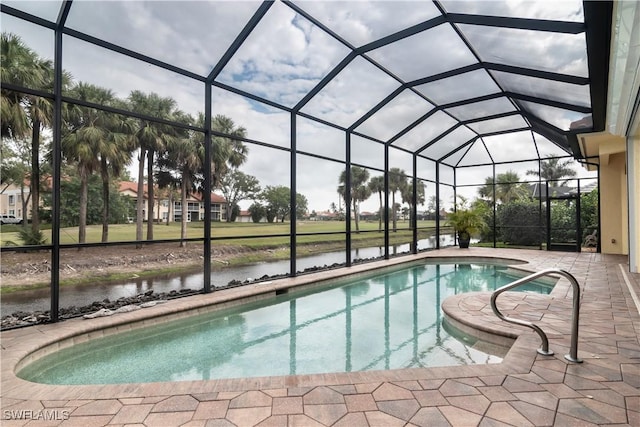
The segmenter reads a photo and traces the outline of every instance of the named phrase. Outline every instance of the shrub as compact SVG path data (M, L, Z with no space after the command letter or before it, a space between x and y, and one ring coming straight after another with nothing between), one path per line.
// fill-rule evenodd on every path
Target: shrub
M265 208L260 204L254 202L248 209L249 212L254 223L258 223L265 216L266 212Z
M542 243L544 236L544 221L541 222L539 204L537 200L525 198L521 198L498 206L496 216L498 239L508 244L514 245L531 246L538 246Z
M589 192L580 196L581 210L581 225L583 236L583 238L590 234L598 228L598 190L597 188Z
M44 235L41 230L34 231L30 228L23 228L18 232L18 236L22 241L24 245L43 245L47 243Z

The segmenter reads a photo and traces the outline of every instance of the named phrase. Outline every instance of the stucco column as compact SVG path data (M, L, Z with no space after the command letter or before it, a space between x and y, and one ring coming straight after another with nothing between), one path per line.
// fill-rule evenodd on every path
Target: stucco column
M636 273L640 273L640 132L637 130L635 134L627 138L627 174L629 222L629 257L630 271Z
M612 136L608 139L602 141L598 144L600 165L600 210L601 232L601 247L602 253L615 254L628 254L629 237L628 232L628 177L626 164L627 160L625 149L625 139L617 136Z

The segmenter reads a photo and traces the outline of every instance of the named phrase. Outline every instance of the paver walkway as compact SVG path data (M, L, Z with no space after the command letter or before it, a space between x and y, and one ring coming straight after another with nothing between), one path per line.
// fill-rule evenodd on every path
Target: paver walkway
M554 267L570 271L583 287L578 355L584 362L580 364L568 363L563 356L569 352L571 305L571 293L568 280L562 278L549 296L508 293L501 295L498 305L505 313L535 321L547 332L553 357L536 354L541 340L532 332L501 321L490 312L488 293L463 294L444 300L443 310L463 328L474 326L485 334L489 331L518 337L501 364L487 365L228 380L94 386L52 386L29 383L15 377L14 370L20 360L46 343L75 335L77 342L99 334L94 328L104 325L126 330L129 322L150 314L144 310L101 319L67 321L56 325L44 325L2 332L2 426L256 426L523 426L624 426L640 426L640 317L631 290L638 294L639 276L626 273L626 257L586 253L573 253L473 248L465 251L453 248L405 258L469 255L487 257L496 256L529 261L529 265L518 266L533 271ZM203 297L190 297L165 304L157 310L176 312ZM252 290L234 290L235 295Z

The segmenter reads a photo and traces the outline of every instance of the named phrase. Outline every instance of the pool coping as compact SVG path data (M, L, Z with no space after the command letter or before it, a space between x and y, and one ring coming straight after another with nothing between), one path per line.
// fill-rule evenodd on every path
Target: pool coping
M285 278L176 299L152 307L111 316L91 319L73 319L58 323L33 326L25 339L24 332L2 331L2 394L4 398L27 399L46 399L54 396L58 399L81 399L89 396L93 399L128 398L171 395L186 393L231 392L301 387L426 379L442 379L528 373L536 358L535 348L539 347L539 341L533 332L521 331L516 333L517 337L501 363L482 365L470 365L355 372L187 381L94 385L49 385L29 382L16 376L16 372L23 366L42 356L74 344L110 334L130 330L133 326L142 327L209 311L272 296L278 291L357 274L369 274L373 271L429 259L447 260L472 259L476 261L491 261L506 258L493 256L463 255L458 252L450 254L427 252L419 254L360 264L349 267L306 274L292 278ZM452 306L446 311L449 318L469 327L465 332L483 335L513 337L514 328L505 324L503 328L486 327L480 324L467 324ZM524 254L522 258L516 257L507 259L516 263L513 268L527 272L534 271L522 268L528 264ZM559 296L566 294L568 285L559 281L550 295ZM12 339L15 334L20 339Z

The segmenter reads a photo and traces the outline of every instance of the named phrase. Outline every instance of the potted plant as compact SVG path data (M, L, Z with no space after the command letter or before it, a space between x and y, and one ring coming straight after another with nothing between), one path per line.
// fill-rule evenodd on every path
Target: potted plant
M460 202L456 204L456 209L447 215L447 224L455 229L458 239L459 248L468 248L470 241L472 235L484 229L486 226L483 216L484 207L481 203L477 203L470 205L465 197L459 196Z

